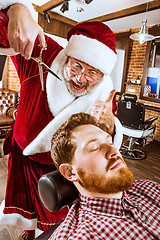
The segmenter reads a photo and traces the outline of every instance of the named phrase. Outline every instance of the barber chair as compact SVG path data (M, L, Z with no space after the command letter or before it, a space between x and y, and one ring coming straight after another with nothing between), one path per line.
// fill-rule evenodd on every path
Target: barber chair
M58 170L51 172L42 176L39 180L38 185L38 190L40 198L45 208L51 212L55 212L66 206L70 207L77 198L78 198L79 194L78 190L76 188L73 183L64 178ZM36 240L46 240L50 237L53 232L59 225L62 221L47 230L38 237L37 236Z
M142 146L143 148L151 142L152 142L154 138L154 134L156 126L156 125L152 123L159 118L153 117L147 120L143 120L145 119L145 106L143 103L137 102L137 95L127 94L124 96L124 100L120 100L118 103L117 117L118 117L122 125L122 129L123 133L127 137L126 141L122 144L121 150L120 150L123 157L130 159L137 160L141 160L146 158L146 154L144 150L142 149L136 149L135 146L136 145ZM128 143L127 145L125 144Z
M17 101L17 92L15 91L3 88L1 88L0 91L0 138L5 137L5 136L13 123L14 123L16 117L17 109L16 105Z

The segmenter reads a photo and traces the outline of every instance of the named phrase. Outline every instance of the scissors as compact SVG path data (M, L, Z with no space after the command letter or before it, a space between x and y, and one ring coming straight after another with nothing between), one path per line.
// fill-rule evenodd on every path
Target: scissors
M39 57L31 57L31 59L32 59L36 62L38 63L40 78L41 83L42 91L44 91L43 80L43 68L44 68L53 75L61 81L63 80L57 75L57 74L52 71L52 69L47 66L42 60L42 54L43 50L46 50L47 49L46 45L45 47L41 48L40 55Z

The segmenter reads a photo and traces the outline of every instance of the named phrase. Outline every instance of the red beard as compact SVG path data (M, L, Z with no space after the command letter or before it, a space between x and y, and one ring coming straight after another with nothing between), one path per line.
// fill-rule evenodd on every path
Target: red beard
M77 172L79 176L81 181L81 185L87 190L91 192L101 193L106 194L114 194L119 192L128 190L131 186L133 182L133 175L128 168L126 164L125 165L125 166L118 169L117 170L114 176L108 177L103 175L99 175L94 173L88 174L83 170L79 168L78 167ZM120 158L116 159L110 160L109 164L106 167L106 174L108 170L109 172L110 167ZM122 159L121 160L124 162Z

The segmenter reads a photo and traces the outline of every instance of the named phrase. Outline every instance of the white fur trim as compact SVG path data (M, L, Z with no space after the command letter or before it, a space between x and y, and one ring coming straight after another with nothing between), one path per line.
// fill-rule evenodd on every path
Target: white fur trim
M123 137L122 126L118 118L116 116L115 118L115 131L116 133L114 137L114 146L118 149L120 149L122 143Z
M81 101L82 102L78 101L79 102L73 101L75 102L70 105L65 109L43 129L39 135L24 149L23 154L26 155L32 155L36 153L45 152L47 152L51 150L51 140L54 133L62 124L63 123L68 119L71 114L77 113L82 111L90 113L89 112L91 111L85 111L86 103ZM115 116L115 125L116 133L114 137L114 146L118 149L120 149L122 143L123 135L122 130L122 126L119 120ZM89 102L89 98L87 103L90 107L93 105L94 101L91 103ZM83 109L79 109L79 103L82 108Z
M23 229L21 230L32 230L36 229L37 225L37 219L27 219L25 218L21 215L16 213L6 214L3 213L3 210L5 206L5 200L3 200L0 206L0 225L8 225L17 226L21 228Z
M15 52L13 48L0 48L0 55L4 55L11 56L19 54L20 53Z
M49 107L51 112L53 116L57 116L57 114L75 99L68 91L67 89L64 81L60 81L55 78L54 78L52 74L48 73L46 84L47 98ZM64 65L67 59L66 55L64 54L64 50L60 51L60 52L52 63L51 68L54 72L56 72L58 76L62 79L63 79L63 73Z
M117 55L108 47L106 45L95 39L92 39L83 35L72 35L65 49L65 55L70 56L89 64L90 65L95 68L98 69L105 74L108 75L110 74L112 70L115 65L117 59Z
M33 18L36 19L36 13L32 4L29 0L0 0L0 10L9 7L9 6L14 4L17 3L24 5L30 12Z

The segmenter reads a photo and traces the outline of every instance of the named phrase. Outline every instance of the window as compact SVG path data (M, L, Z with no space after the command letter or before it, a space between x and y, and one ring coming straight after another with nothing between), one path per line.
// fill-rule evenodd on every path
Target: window
M129 40L130 30L129 32L121 33L117 33L116 36L116 45L117 57L117 61L115 66L111 74L111 77L113 81L113 85L114 87L120 95L124 92L124 83L126 78L127 64L128 53L129 45Z

